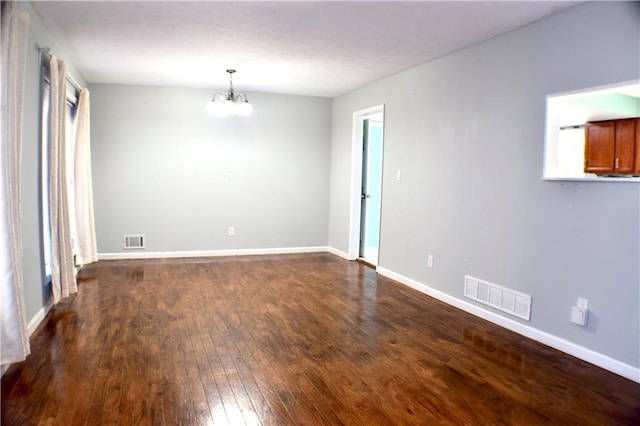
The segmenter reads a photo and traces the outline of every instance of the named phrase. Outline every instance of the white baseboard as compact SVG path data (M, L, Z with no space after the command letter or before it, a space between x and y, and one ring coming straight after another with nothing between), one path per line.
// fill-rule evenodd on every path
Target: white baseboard
M327 246L326 251L330 253L338 256L346 260L354 260L349 257L348 253L341 251L332 247L328 247Z
M518 322L442 292L426 285L382 267L377 267L377 273L406 285L443 302L534 340L612 372L640 384L640 369L617 360L559 337Z
M325 246L317 246L315 247L296 247L274 248L250 249L201 250L183 251L143 252L145 251L131 251L115 253L102 253L98 254L98 260L144 259L175 258L210 257L233 256L261 255L278 254L314 253L315 252L326 252L330 249Z
M30 337L46 316L47 313L52 309L53 305L53 298L50 298L46 303L34 316L28 323L28 333Z

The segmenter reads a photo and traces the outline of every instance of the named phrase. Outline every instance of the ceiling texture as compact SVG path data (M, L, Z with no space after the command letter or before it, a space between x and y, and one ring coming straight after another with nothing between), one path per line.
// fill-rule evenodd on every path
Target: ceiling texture
M501 1L390 1L351 2L343 1L318 2L312 1L257 2L181 1L36 1L31 3L66 55L89 83L99 83L213 88L218 89L228 87L227 68L235 68L234 85L238 90L329 97L334 97L398 72L510 31L572 7L581 2Z

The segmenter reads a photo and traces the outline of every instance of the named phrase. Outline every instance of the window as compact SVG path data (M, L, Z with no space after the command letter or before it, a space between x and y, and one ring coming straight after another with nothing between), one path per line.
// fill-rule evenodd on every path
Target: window
M49 163L48 159L49 143L49 113L50 91L50 84L47 71L46 76L42 83L42 98L41 121L41 215L43 254L44 278L44 285L48 284L51 280L51 233L49 211L49 191L48 187L49 177Z
M636 81L604 87L593 88L565 94L547 96L544 178L549 179L605 179L584 173L585 149L585 138L584 125L588 122L636 117L640 117L640 81ZM618 180L628 180L632 178L614 178Z
M41 215L42 237L42 257L44 273L43 285L48 285L51 281L51 232L49 210L49 125L50 99L50 82L48 65L41 66L42 78L41 101L41 176L40 182L41 188ZM75 154L76 115L77 109L77 95L74 88L68 84L66 97L65 120L65 143L67 159L73 159ZM67 171L67 183L70 187L69 193L73 195L74 164L69 160L65 166ZM73 229L72 231L72 245L74 240ZM74 208L69 210L73 214Z

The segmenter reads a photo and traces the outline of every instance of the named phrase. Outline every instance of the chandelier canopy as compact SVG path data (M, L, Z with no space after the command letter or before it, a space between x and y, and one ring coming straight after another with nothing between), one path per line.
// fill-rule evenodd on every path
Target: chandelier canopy
M230 83L228 94L226 96L219 92L215 93L208 107L209 112L213 115L220 117L232 116L233 115L246 116L251 114L253 110L253 106L248 101L246 94L242 93L235 94L233 86L232 77L236 70L232 69L227 69L226 72L229 73Z

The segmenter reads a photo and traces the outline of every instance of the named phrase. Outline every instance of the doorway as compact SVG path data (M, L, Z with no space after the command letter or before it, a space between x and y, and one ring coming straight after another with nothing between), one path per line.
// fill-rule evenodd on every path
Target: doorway
M363 119L363 148L362 171L361 211L360 216L360 237L359 258L373 265L377 265L378 261L381 198L382 176L382 135L383 126L381 114Z
M379 256L381 213L383 150L384 118L384 109L382 105L354 113L353 153L352 174L351 225L351 234L349 244L349 258L358 259L374 267L378 265Z

